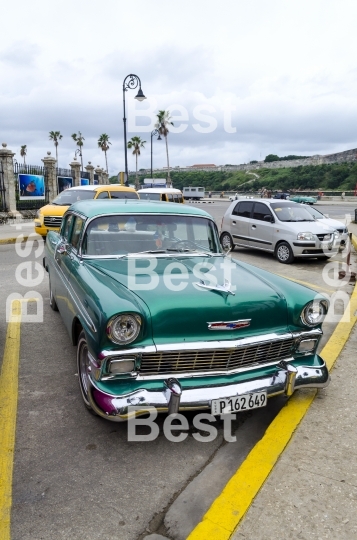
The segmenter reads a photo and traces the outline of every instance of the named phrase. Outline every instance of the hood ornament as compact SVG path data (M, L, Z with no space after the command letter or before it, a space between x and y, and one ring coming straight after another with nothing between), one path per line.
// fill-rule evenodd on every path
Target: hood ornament
M251 319L241 319L243 320L231 321L210 322L206 323L208 324L208 329L211 330L236 330L242 328L244 328L250 326Z
M212 285L206 284L204 280L201 279L200 282L197 282L193 284L196 285L202 288L219 292L225 294L229 295L230 294L234 296L235 296L235 294L231 289L231 283L226 279L225 278L224 285L218 285L214 286Z

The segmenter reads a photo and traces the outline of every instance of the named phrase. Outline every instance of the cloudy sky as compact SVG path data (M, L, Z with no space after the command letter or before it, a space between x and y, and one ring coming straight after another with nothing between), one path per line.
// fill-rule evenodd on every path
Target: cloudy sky
M11 0L2 16L0 39L0 137L16 154L16 159L21 162L20 145L27 144L27 163L40 164L47 151L55 151L48 137L49 130L59 130L63 136L59 148L59 166L67 167L76 149L70 134L81 131L85 139L83 151L84 162L105 166L104 155L97 145L99 135L107 132L112 143L108 156L110 175L124 169L122 84L125 77L131 73L139 75L147 100L141 103L134 100L136 93L133 89L126 93L129 138L137 134L147 142L139 160L139 167L150 167L150 135L157 109L170 109L175 124L169 136L170 166L185 166L199 163L234 164L263 159L268 153L310 155L331 153L357 147L357 3L353 0L165 0L137 0L131 3L120 0ZM164 142L153 140L154 167L164 167L166 158ZM129 169L135 169L134 157L129 153Z

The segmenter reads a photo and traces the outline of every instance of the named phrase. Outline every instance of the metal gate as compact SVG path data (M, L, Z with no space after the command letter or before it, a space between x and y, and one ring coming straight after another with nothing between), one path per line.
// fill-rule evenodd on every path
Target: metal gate
M36 166L14 163L14 179L15 183L16 195L16 207L18 211L25 210L35 210L40 208L49 202L49 197L48 174L46 168L42 166ZM21 193L19 183L19 174L36 175L44 176L45 188L44 199L31 199L25 200L21 199Z
M6 191L4 179L3 165L1 161L0 164L0 212L7 212L8 210L6 199Z

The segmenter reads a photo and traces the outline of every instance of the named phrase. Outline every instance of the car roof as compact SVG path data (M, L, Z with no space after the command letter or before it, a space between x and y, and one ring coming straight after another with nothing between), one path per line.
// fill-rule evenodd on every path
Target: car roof
M212 216L202 209L190 207L183 204L161 202L157 201L150 201L135 199L131 199L99 200L92 200L78 201L71 206L69 210L78 212L90 218L101 215L110 214L164 214L189 215L207 217L213 220Z
M138 193L175 193L179 194L183 193L179 190L174 188L145 188L138 190Z
M135 189L127 186L125 186L118 184L103 184L99 185L88 185L74 186L65 191L79 190L88 191L97 191L103 189L103 190L112 189L114 188L115 191L126 191L135 192Z

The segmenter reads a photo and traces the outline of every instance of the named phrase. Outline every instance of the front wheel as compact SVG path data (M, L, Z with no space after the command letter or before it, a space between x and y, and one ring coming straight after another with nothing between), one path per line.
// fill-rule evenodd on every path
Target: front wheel
M88 398L89 388L90 383L89 380L89 374L91 369L89 361L88 352L88 347L84 331L82 331L79 336L78 340L77 351L77 361L78 377L80 389L83 401L86 408L91 412L95 414L91 406Z
M292 250L290 246L287 242L280 242L276 248L275 252L275 256L278 261L283 264L288 264L292 263L294 259L294 255Z
M56 301L55 301L51 285L51 281L49 279L49 290L50 302L50 306L53 311L58 311L58 307Z
M234 249L235 245L230 234L226 232L225 232L221 234L220 241L223 250L227 251L231 251Z

